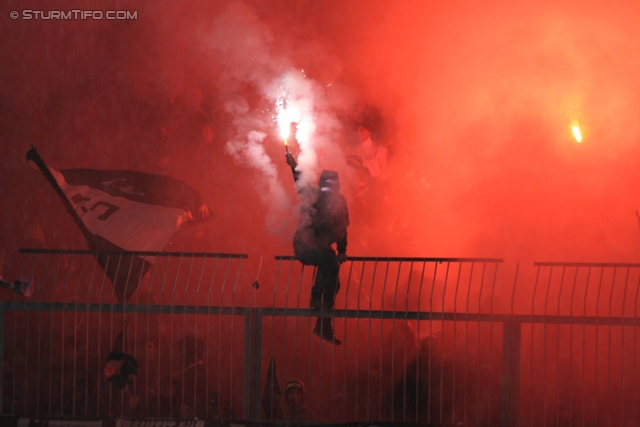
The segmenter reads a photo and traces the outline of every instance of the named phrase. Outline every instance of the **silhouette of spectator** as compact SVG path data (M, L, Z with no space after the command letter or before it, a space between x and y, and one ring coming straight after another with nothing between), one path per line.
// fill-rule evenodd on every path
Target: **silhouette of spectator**
M136 359L129 354L116 351L111 351L108 356L103 371L104 377L117 387L116 388L125 392L128 397L128 401L130 408L135 408L138 403L138 398L135 394L133 387L133 381L138 372L138 363Z
M420 387L423 399L426 398L420 409L419 418L419 422L434 423L450 423L452 415L453 369L449 360L444 357L442 351L442 345L438 337L432 336L428 336L420 341L419 375Z
M366 108L355 117L356 143L349 148L348 153L347 162L353 169L353 182L356 199L368 192L370 188L382 182L386 179L388 151L386 147L375 141L374 131L380 127L381 118L378 112L371 108Z
M306 387L303 381L299 379L293 379L285 385L284 400L276 374L275 360L272 358L270 362L268 373L262 400L262 407L266 414L268 420L276 420L311 422L316 421L316 415L304 403L306 395Z

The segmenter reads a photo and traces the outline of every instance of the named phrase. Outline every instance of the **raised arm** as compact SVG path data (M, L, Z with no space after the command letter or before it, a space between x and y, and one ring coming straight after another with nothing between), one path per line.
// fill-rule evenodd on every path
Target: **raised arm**
M297 163L295 159L291 153L287 150L285 156L287 164L291 167L293 176L295 181L297 182L299 178L301 172L297 170Z
M297 166L297 162L289 150L287 140L285 140L285 146L286 152L285 156L287 164L291 167L294 179L297 183L300 175L300 171L296 170ZM297 128L297 123L291 122L290 125L288 141L292 142L297 142L296 138Z

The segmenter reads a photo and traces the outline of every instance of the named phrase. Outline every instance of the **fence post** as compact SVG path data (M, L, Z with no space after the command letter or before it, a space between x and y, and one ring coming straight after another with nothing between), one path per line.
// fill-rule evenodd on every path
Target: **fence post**
M520 365L521 341L521 322L511 319L504 322L503 345L503 365L502 424L504 426L517 427L519 423Z
M261 413L261 406L260 402L261 390L261 360L262 338L262 310L258 308L251 308L248 312L248 317L245 318L245 361L249 360L248 364L245 362L245 384L249 386L245 391L244 397L245 401L243 417L247 420L259 421ZM249 381L246 381L247 369L249 369Z
M251 310L244 310L244 321L244 347L243 370L243 414L242 419L248 420L251 413L250 404L251 406L251 381L252 363L251 352L252 334L251 322L252 314Z

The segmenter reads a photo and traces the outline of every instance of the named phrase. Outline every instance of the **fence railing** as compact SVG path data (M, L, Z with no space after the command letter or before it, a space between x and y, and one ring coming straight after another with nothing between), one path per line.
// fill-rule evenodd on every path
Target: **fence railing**
M336 309L324 312L307 308L315 270L287 256L278 256L275 263L264 262L258 279L242 254L163 253L139 254L154 262L128 302L119 301L90 251L24 250L20 276L33 276L33 293L29 298L5 291L11 297L1 303L2 413L48 417L84 417L187 418L264 420L275 414L289 421L348 422L367 421L509 426L624 425L638 418L637 366L638 290L640 264L598 264L536 263L533 271L503 272L501 259L407 258L354 257L342 265ZM132 406L128 394L104 379L103 368L108 352L119 348L136 357L140 366L133 387L139 402ZM315 317L330 317L342 345L336 346L312 334ZM294 378L305 385L304 402L287 397L286 387Z

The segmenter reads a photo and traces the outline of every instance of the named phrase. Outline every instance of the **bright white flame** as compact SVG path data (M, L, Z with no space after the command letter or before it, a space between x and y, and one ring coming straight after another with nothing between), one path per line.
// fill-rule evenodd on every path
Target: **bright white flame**
M580 129L577 125L573 125L572 128L572 132L574 137L578 143L581 143L582 141L582 137Z
M296 123L295 137L300 153L299 163L308 165L310 171L316 167L315 153L312 142L316 127L316 115L314 107L314 88L313 83L298 72L285 75L275 83L272 92L275 103L275 113L273 118L276 124L278 133L286 145L288 145L287 139L293 139L295 135L290 135L291 123Z
M292 102L290 96L283 90L281 94L276 101L276 110L277 114L276 119L279 133L282 139L285 140L289 138L290 126L291 123L299 123L301 119L301 111L297 107L295 102Z

